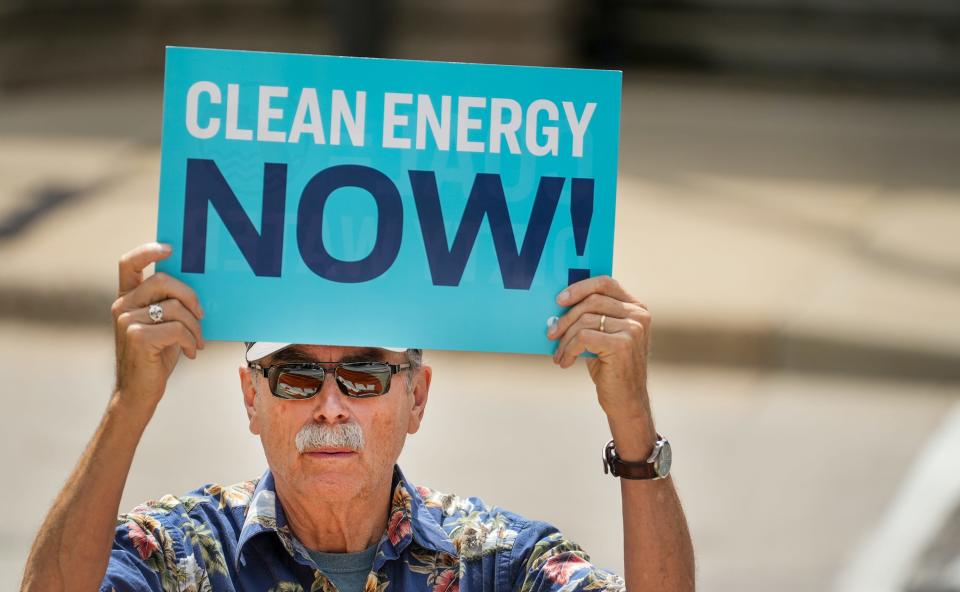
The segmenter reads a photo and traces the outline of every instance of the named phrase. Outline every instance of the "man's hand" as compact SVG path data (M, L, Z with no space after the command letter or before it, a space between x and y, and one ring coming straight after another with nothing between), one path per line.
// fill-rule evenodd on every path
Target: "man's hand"
M160 398L181 351L192 359L204 345L199 322L202 312L195 293L184 284L162 273L143 279L143 268L172 254L169 246L149 242L122 256L119 265L119 296L112 308L116 341L117 385L98 428L52 507L38 533L25 567L21 592L42 592L66 590L96 590L103 579L109 562L120 500L136 448ZM164 310L162 322L154 324L148 313L148 306L158 302Z
M615 279L604 276L586 279L571 285L558 296L557 303L571 307L548 332L548 338L560 340L553 360L564 369L573 366L579 353L588 352L596 354L596 358L587 359L587 367L596 386L599 402L607 416L617 453L624 460L637 462L647 459L656 439L646 385L649 336L651 317L644 304L625 291ZM692 544L683 511L671 478L656 481L621 479L626 589L635 592L650 590L692 591L696 585Z
M560 340L553 361L563 368L571 367L581 353L590 352L598 356L586 360L590 375L596 386L600 405L611 420L635 420L647 425L653 433L646 385L647 371L647 358L651 317L644 304L624 290L616 280L608 276L599 276L580 281L571 285L557 297L558 304L571 307L548 332L548 338ZM604 315L603 332L599 323Z
M144 405L152 408L160 399L181 352L193 360L204 345L199 319L204 315L194 291L181 282L163 273L157 273L144 280L142 271L150 264L169 257L172 253L170 246L147 242L122 256L119 262L119 296L112 306L116 342L117 376L117 396L136 406ZM162 322L154 323L148 313L148 306L154 303L160 304L164 313Z

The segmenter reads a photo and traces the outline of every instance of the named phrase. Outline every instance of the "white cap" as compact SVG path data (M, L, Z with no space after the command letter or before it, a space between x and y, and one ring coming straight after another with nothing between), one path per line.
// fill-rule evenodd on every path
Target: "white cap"
M294 344L290 343L268 342L246 342L247 347L246 358L247 362L253 362L268 356ZM396 352L405 352L408 348L383 347L380 349Z

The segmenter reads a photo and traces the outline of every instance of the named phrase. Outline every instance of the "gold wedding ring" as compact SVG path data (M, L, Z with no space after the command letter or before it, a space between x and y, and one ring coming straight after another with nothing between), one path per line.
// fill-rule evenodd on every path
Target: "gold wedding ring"
M605 333L605 325L606 315L601 315L599 323L599 331Z

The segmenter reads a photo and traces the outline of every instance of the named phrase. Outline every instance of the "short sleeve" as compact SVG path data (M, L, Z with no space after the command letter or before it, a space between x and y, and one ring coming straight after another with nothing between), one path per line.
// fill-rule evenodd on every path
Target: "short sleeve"
M593 564L585 551L555 528L543 522L532 522L518 534L514 552L523 555L516 557L521 566L515 582L514 589L520 592L565 592L584 591L621 592L625 591L625 583L621 576Z
M165 579L176 579L176 558L173 541L169 532L154 517L144 514L130 514L119 517L108 566L99 592L163 592Z

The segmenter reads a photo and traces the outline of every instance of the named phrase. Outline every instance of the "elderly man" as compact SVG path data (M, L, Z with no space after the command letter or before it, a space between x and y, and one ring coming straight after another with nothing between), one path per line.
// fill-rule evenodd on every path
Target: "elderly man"
M204 313L194 292L181 282L159 272L143 280L143 268L172 254L169 246L152 243L133 250L120 260L119 297L113 305L118 381L100 425L41 528L28 559L22 590L49 592L62 590L209 591L344 591L431 590L437 592L584 590L693 590L693 548L669 472L669 445L654 429L646 388L646 363L650 316L644 307L609 277L591 278L572 285L558 296L558 304L571 307L547 333L558 342L554 362L568 369L583 351L597 354L586 362L613 435L605 456L610 472L621 478L626 579L591 565L587 554L554 527L469 498L462 498L410 484L396 465L406 437L420 428L433 371L421 362L419 350L264 343L247 344L247 363L238 372L251 432L260 436L269 468L260 479L229 486L209 485L179 497L165 496L115 518L134 451L181 353L194 360L204 344L199 321Z

